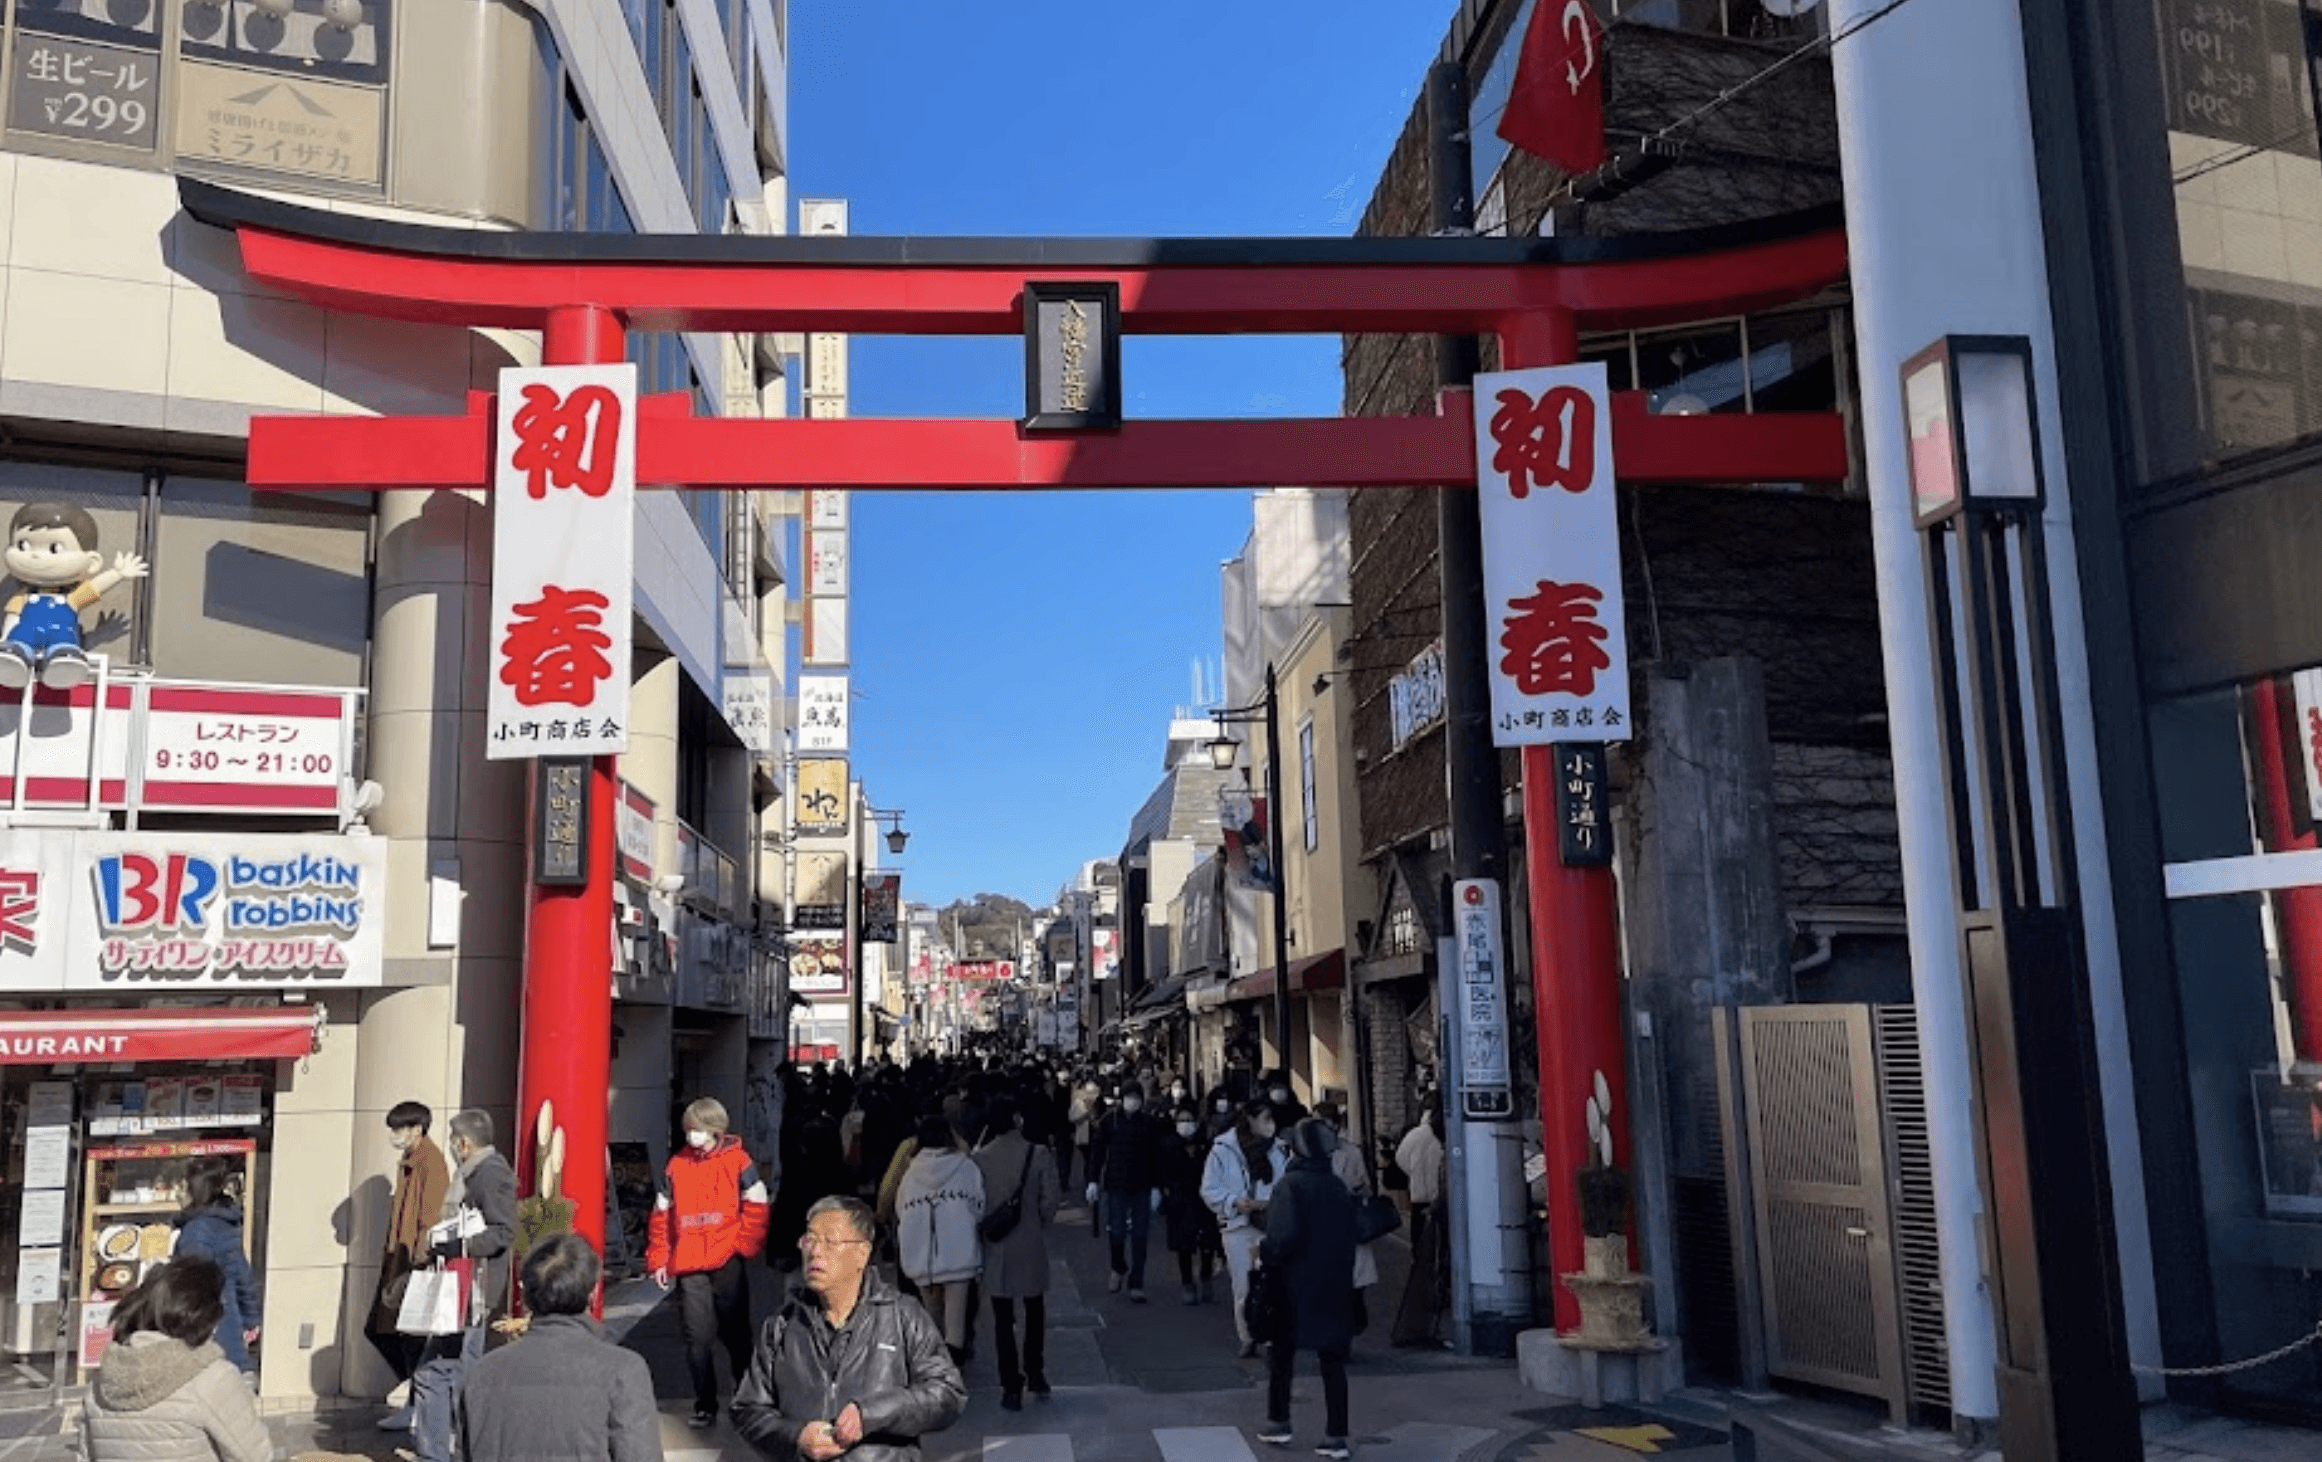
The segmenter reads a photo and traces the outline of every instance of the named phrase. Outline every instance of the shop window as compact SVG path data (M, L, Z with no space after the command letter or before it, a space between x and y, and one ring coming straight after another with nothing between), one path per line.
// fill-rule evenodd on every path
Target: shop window
M1768 5L1762 0L1612 0L1615 18L1632 23L1772 43L1811 41L1823 34L1826 26L1825 5L1792 3Z
M1748 380L1740 321L1707 328L1639 336L1636 349L1639 386L1649 394L1650 409L1658 414L1691 415L1747 411L1749 405Z
M2220 1347L2227 1358L2265 1352L2311 1331L2322 1312L2322 1039L2322 878L2314 867L2317 824L2322 818L2322 774L2300 732L2322 713L2322 670L2280 676L2154 705L2148 723L2162 845L2195 1151L2146 1154L2203 1194ZM2236 1372L2224 1380L2229 1391L2266 1404L2322 1407L2322 1384L2312 1366L2277 1365Z
M152 661L156 673L175 677L288 684L359 685L363 680L370 612L369 556L371 504L309 495L254 494L240 482L171 476L158 494L150 598Z

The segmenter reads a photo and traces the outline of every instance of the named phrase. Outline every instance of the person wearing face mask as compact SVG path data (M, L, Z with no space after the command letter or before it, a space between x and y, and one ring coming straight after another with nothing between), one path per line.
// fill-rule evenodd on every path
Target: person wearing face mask
M1212 1140L1231 1131L1234 1125L1235 1102L1227 1087L1221 1083L1211 1088L1202 1105L1201 1113L1206 1136Z
M1166 1244L1177 1258L1183 1304L1210 1302L1216 1262L1221 1252L1218 1224L1201 1195L1201 1184L1209 1143L1194 1108L1189 1104L1177 1106L1172 1116L1173 1135L1164 1143L1159 1175L1162 1192ZM1199 1285L1196 1289L1195 1260L1199 1259Z
M656 1284L666 1291L674 1283L680 1294L680 1321L696 1405L689 1424L699 1430L714 1424L718 1409L715 1350L725 1349L737 1384L747 1374L753 1343L745 1262L763 1252L769 1225L768 1193L751 1157L730 1131L729 1113L716 1099L700 1098L686 1107L682 1120L686 1145L666 1163L648 1230L647 1266Z
M412 1384L414 1452L419 1462L452 1462L453 1402L468 1366L484 1354L492 1321L505 1317L510 1291L509 1263L515 1224L515 1174L506 1159L495 1150L493 1117L481 1109L465 1109L448 1123L450 1156L455 1165L442 1204L442 1221L429 1231L433 1257L476 1260L466 1327L461 1333L427 1338Z
M1272 1105L1261 1097L1243 1105L1233 1129L1213 1140L1203 1174L1201 1196L1219 1222L1232 1293L1232 1311L1243 1359L1256 1355L1256 1339L1249 1332L1243 1312L1251 1271L1263 1232L1266 1207L1282 1166L1275 1157L1276 1131Z
M1131 1303L1146 1303L1143 1279L1152 1214L1160 1205L1159 1170L1166 1129L1145 1110L1142 1089L1132 1084L1124 1088L1118 1108L1100 1121L1093 1146L1088 1198L1094 1204L1101 1194L1111 1261L1109 1292L1118 1293L1126 1286Z
M427 1106L407 1099L390 1109L385 1118L390 1143L398 1155L379 1283L365 1333L389 1364L399 1383L388 1399L394 1409L378 1423L381 1430L410 1430L414 1421L408 1390L424 1344L420 1337L402 1335L397 1329L399 1310L412 1272L428 1263L427 1229L440 1218L450 1173L443 1153L427 1136L433 1115Z

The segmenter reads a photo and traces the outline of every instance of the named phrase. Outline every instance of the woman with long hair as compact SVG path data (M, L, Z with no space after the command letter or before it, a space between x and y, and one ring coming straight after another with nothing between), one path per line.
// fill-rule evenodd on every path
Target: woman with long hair
M1218 1221L1231 1284L1233 1317L1244 1359L1256 1355L1258 1339L1250 1334L1243 1313L1250 1277L1264 1225L1266 1207L1279 1170L1275 1160L1275 1119L1272 1105L1260 1097L1245 1103L1236 1117L1234 1129L1214 1139L1203 1172L1200 1195Z
M228 1360L247 1373L255 1370L248 1347L258 1339L263 1311L259 1286L244 1246L244 1211L240 1198L238 1169L224 1158L197 1158L189 1168L181 1211L174 1219L178 1232L174 1254L205 1258L216 1264L223 1275L223 1310L213 1338Z
M225 1279L218 1265L204 1257L179 1256L153 1270L119 1302L112 1315L113 1335L84 1403L80 1425L85 1462L271 1462L275 1450L242 1373L211 1340L225 1313Z

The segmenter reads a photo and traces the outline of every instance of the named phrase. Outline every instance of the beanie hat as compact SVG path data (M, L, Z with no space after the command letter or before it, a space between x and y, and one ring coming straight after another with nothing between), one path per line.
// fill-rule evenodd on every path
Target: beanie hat
M1299 1122L1292 1131L1292 1148L1295 1155L1312 1158L1327 1158L1337 1146L1336 1132L1327 1123L1311 1117Z

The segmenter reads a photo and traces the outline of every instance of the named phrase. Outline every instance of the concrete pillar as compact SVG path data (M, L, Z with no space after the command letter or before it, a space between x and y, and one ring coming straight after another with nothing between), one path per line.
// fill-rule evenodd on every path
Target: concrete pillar
M349 1154L348 1305L340 1375L346 1394L382 1395L393 1378L360 1333L376 1271L395 1156L384 1141L383 1115L400 1100L421 1100L436 1113L431 1136L441 1144L449 1115L468 1105L491 1111L502 1139L512 1139L523 928L526 785L522 764L485 759L491 547L491 509L477 496L435 492L381 495L367 771L384 793L370 826L389 846L387 969L392 988L363 995L355 1029L346 1135L313 1151L343 1145ZM449 944L435 940L435 913L448 913Z
M1961 1420L1997 1418L1994 1319L1980 1264L1981 1199L1976 1166L1961 938L1938 727L1923 548L1914 525L1899 378L1901 364L1945 334L2005 334L2029 339L2043 476L2059 716L2070 797L2126 1322L2133 1363L2156 1367L2161 1359L2142 1153L2138 1138L2092 715L2084 615L2060 416L2043 219L2033 147L2023 16L2017 0L1957 0L1940 11L1906 6L1832 52L1856 324L1865 471L1868 476L1913 976L1938 1206L1953 1408ZM1881 0L1834 0L1829 23L1835 32L1865 20ZM2158 1377L2144 1377L2147 1399L2160 1395Z
M678 721L678 689L682 668L673 655L638 647L633 662L629 751L620 760L621 777L655 803L655 876L677 871Z
M1752 659L1726 658L1694 665L1657 665L1648 675L1648 714L1626 803L1624 921L1630 957L1630 995L1642 1042L1633 1089L1638 1136L1633 1145L1643 1263L1653 1280L1657 1321L1664 1333L1675 1333L1681 1308L1671 1207L1677 1177L1722 1182L1711 1007L1787 1003L1792 997L1788 933L1774 830L1771 762L1760 666Z

